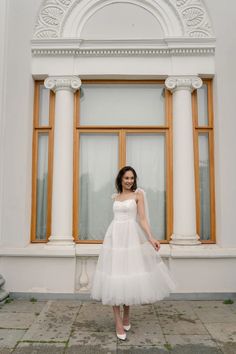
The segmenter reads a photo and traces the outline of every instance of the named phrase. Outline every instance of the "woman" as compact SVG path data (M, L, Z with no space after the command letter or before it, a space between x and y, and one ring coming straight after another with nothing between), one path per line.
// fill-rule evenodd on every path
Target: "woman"
M171 278L167 268L157 252L160 250L160 242L154 237L150 228L147 200L145 192L141 188L137 188L137 175L134 169L130 166L125 166L119 172L116 179L116 186L117 192L112 196L114 200L113 207L114 217L106 232L98 260L92 283L91 292L91 298L97 300L101 300L103 304L108 304L113 306L117 337L122 340L126 340L126 333L131 327L129 319L130 305L135 304L143 304L152 303L162 299L170 294L175 288L175 284ZM120 305L123 305L123 319L121 316L120 309Z

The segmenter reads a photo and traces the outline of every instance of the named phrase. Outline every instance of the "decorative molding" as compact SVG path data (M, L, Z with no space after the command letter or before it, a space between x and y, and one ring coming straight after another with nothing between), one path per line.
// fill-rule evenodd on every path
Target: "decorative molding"
M191 92L201 87L202 85L202 79L196 76L169 76L165 81L165 86L172 92L174 92L178 90L188 90Z
M181 19L185 29L185 35L191 37L203 38L208 37L213 37L213 31L210 19L206 9L203 3L203 1L199 0L168 0L176 9Z
M181 38L170 38L163 40L137 40L133 41L129 40L117 40L111 41L109 40L105 41L95 40L97 41L85 40L66 39L42 40L32 40L32 56L80 56L84 57L89 56L107 57L128 56L189 56L195 55L199 56L206 55L214 55L215 51L215 45L213 40L205 39L195 39L194 44L192 39L181 40Z
M213 38L213 32L212 27L206 8L201 0L165 0L165 6L168 6L170 11L175 14L177 19L184 31L183 37L206 38ZM83 1L81 0L45 0L42 5L39 11L35 26L33 39L43 39L62 38L63 26L66 22L67 18L75 6ZM152 5L156 12L160 12L160 7L153 1ZM143 1L142 6L144 9L151 2ZM164 0L159 0L158 3L162 4ZM165 15L165 11L160 15L164 17ZM168 21L166 18L165 21L168 26ZM109 2L114 4L114 0ZM105 4L108 5L109 1Z
M44 83L45 87L56 92L60 90L68 90L73 92L77 91L80 87L81 85L81 81L78 77L74 76L55 76L53 77L49 77L45 79Z

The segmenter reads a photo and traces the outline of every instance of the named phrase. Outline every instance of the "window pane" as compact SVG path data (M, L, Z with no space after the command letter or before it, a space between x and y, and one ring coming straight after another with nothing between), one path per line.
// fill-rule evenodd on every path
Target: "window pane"
M198 125L201 126L207 126L208 124L208 94L207 85L203 83L202 87L197 90L198 111Z
M80 124L85 125L165 125L164 92L164 85L160 84L84 84L81 89L80 112Z
M37 176L37 200L36 204L37 212L36 219L37 217L36 224L36 240L46 240L47 216L47 201L48 179L48 133L39 133L38 138L38 153Z
M200 182L199 180L200 190L200 223L201 227L200 234L201 239L206 240L210 240L210 234L211 230L210 229L210 176L209 153L209 138L208 133L199 133L199 176Z
M88 133L80 133L79 176L79 239L84 240L103 240L107 228L113 217L112 201L111 196L115 190L115 179L118 167L118 134Z
M127 165L131 165L136 170L138 178L137 183L139 187L143 188L146 192L148 201L150 218L151 227L154 234L158 239L165 239L166 231L166 167L165 144L165 134L159 133L141 133L139 134L127 134Z
M49 100L50 90L45 88L44 85L40 85L39 96L39 126L48 126L49 124Z

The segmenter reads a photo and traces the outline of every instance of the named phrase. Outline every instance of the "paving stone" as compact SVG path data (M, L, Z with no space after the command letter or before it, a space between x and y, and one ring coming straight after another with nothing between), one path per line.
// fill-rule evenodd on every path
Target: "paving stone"
M236 352L236 343L232 343L228 342L230 343L224 343L220 345L220 347L223 353L226 354L235 354Z
M218 354L216 353L222 354L221 350L218 347L215 341L208 335L166 335L165 337L167 342L169 346L170 352L176 354L190 354L188 353L195 354L209 354L207 353Z
M157 317L156 311L153 305L141 305L139 306L131 306L130 309L130 321L132 322L133 319L138 320L138 319L147 320L155 320Z
M76 317L80 307L82 303L78 302L68 301L49 301L43 309L30 329L28 330L22 340L42 341L59 341L57 342L67 341L69 337L71 331L72 325Z
M34 302L23 300L16 300L14 299L13 301L9 303L5 303L4 305L0 307L0 313L4 312L21 313L32 313L37 312L35 313L40 313L43 308L46 304L46 301L38 301Z
M74 353L77 349L77 353L81 353L84 351L85 353L94 351L93 353L116 353L117 341L115 333L101 332L97 332L73 331L68 344L67 353Z
M97 332L111 332L115 331L115 325L113 312L112 307L107 305L103 305L99 303L92 302L90 303L85 303L82 305L77 317L73 325L74 330Z
M0 315L0 328L17 329L26 329L30 327L37 317L34 313L15 313L1 312Z
M156 346L124 346L126 347L118 348L117 353L118 354L145 354L167 354L170 352L164 348L160 348Z
M163 301L153 305L155 308L158 314L159 321L164 334L208 334L204 326L199 319L189 304L185 301Z
M5 348L1 348L0 351L1 354L11 354L12 353L12 349Z
M236 322L236 314L232 312L232 310L225 305L217 305L213 307L211 306L206 306L206 305L201 308L197 307L194 308L194 311L202 322L205 323L211 323L222 322L227 323Z
M66 343L19 343L17 347L13 352L13 354L64 354L65 347Z
M200 307L208 307L213 308L222 306L226 306L227 305L223 304L223 300L214 300L216 301L210 300L190 300L192 301L187 301L187 302L191 308Z
M127 339L124 341L118 340L118 346L122 347L127 345L128 346L132 345L137 346L143 345L144 346L150 346L155 345L161 347L159 348L164 348L165 340L163 335L162 330L158 322L158 320L148 320L142 321L144 320L140 319L137 321L132 321L131 328L127 333Z
M0 329L0 354L2 349L10 348L14 348L17 342L22 338L25 333L25 330L6 329Z
M236 322L234 323L209 323L205 324L206 327L210 334L217 342L221 344L225 342L226 343L235 342L236 344Z
M101 347L95 346L88 345L84 346L73 346L69 348L65 351L65 354L113 354L118 352L116 351L112 351L100 348Z

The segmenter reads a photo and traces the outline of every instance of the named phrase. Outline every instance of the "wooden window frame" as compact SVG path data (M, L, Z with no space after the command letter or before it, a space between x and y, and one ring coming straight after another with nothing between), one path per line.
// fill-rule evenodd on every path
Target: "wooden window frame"
M51 223L52 189L53 160L53 150L54 128L55 104L55 94L50 90L49 107L49 126L39 126L39 113L40 87L43 83L43 81L35 81L34 92L34 111L33 128L32 151L32 187L31 206L31 243L43 243L47 242L51 232ZM48 184L47 197L47 218L46 235L46 239L42 240L36 238L37 209L37 188L38 148L38 138L40 133L48 133Z
M74 151L73 166L74 170L73 177L73 235L75 242L81 244L99 244L103 243L103 240L79 240L79 207L78 203L79 199L79 137L80 133L117 133L119 136L119 168L125 167L126 157L126 133L153 133L157 132L161 133L165 133L166 153L166 215L167 219L166 232L166 239L161 241L161 243L169 243L173 230L173 173L172 169L173 163L172 126L172 96L168 89L165 88L165 125L161 126L126 126L122 125L108 126L97 126L93 125L86 126L84 125L80 126L80 90L76 92L74 99ZM81 84L160 84L164 84L164 80L83 80Z
M202 243L211 244L216 243L215 218L215 187L214 164L214 123L213 102L213 98L212 79L203 79L203 84L207 84L207 101L208 105L207 109L208 115L208 125L200 126L198 124L198 114L197 93L197 89L192 94L192 100L193 122L194 155L195 182L196 208L196 214L197 234L200 235L201 225L200 194L199 171L199 146L198 141L199 133L208 133L209 141L208 139L209 163L210 203L210 220L211 240L201 240Z

